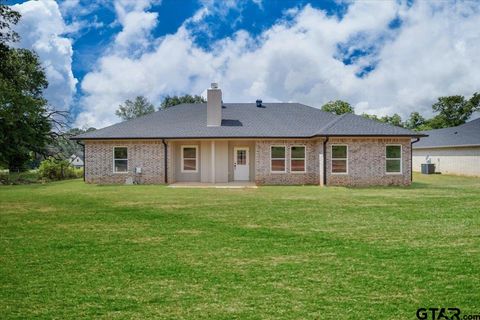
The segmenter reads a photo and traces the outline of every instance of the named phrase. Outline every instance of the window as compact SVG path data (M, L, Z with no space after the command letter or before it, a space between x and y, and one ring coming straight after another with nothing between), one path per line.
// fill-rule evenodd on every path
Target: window
M236 152L236 164L239 165L246 165L247 163L247 150L245 149L237 149Z
M182 172L198 172L198 166L197 168L198 163L197 159L198 159L198 152L197 146L182 146Z
M271 149L271 172L286 172L286 163L285 150L285 146L272 146Z
M386 148L386 173L402 173L402 149L401 145L387 145Z
M128 151L127 147L114 147L114 152L113 150L114 156L114 168L113 168L115 173L127 173L128 171Z
M348 146L346 145L332 145L331 148L332 153L331 166L331 172L334 173L344 173L344 174L348 173Z
M305 164L306 154L306 150L305 146L292 146L291 149L290 164L290 168L291 172L305 172L306 165Z

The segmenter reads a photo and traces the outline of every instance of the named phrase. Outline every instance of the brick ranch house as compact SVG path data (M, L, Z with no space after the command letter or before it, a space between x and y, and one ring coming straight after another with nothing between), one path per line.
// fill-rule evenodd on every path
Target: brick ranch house
M222 103L222 92L215 83L207 91L207 104L182 104L141 117L73 137L84 145L85 157L85 179L86 183L111 184L135 183L144 184L168 184L179 182L226 183L236 181L248 181L263 185L297 185L301 184L359 186L384 185L410 185L412 168L411 151L413 142L419 140L419 133L349 114L339 116L297 103L263 103L259 100L255 103Z

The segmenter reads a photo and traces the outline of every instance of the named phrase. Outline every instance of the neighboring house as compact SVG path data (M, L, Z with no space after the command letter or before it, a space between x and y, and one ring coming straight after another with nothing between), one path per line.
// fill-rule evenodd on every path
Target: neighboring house
M284 185L301 184L358 186L381 185L409 185L411 181L411 141L422 134L350 114L339 116L297 103L235 103L222 103L222 91L214 84L207 91L207 103L179 105L138 118L74 137L85 144L85 182L106 184L130 182L156 184L180 182L226 183L232 181L250 181L259 184L277 184Z
M422 163L434 163L436 171L445 174L452 174L474 176L480 176L480 119L477 119L456 127L433 130L423 132L429 136L423 139L413 145L413 165L414 171L420 171Z
M84 163L81 157L74 154L72 155L71 155L68 161L69 163L70 164L76 168L82 168L84 167Z

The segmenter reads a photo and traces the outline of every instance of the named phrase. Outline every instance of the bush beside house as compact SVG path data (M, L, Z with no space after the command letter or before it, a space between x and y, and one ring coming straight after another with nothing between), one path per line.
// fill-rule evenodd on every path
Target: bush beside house
M83 177L83 168L75 168L66 160L58 160L53 158L49 158L41 162L38 170L32 170L25 172L14 173L6 171L0 172L0 184L6 185L27 184L62 180L79 178Z

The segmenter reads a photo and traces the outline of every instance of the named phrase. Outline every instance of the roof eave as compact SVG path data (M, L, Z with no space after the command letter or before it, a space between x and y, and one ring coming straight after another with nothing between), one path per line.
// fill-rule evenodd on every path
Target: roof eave
M464 145L450 145L432 146L419 146L415 145L414 148L415 149L428 149L447 148L461 148L476 147L480 147L480 144L466 144Z
M73 137L69 140L135 140L148 140L171 139L307 139L321 137L414 137L426 137L429 135L421 134L416 135L408 134L317 134L309 136L200 136L180 137L176 136L156 137L88 137Z
M318 134L314 136L335 137L411 137L413 138L428 137L428 135L422 134Z

